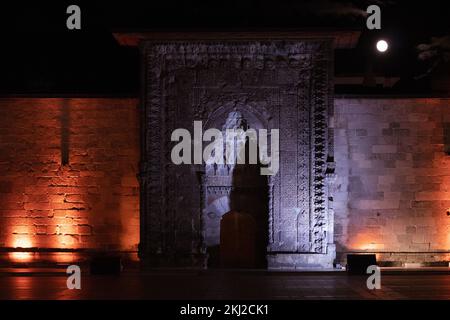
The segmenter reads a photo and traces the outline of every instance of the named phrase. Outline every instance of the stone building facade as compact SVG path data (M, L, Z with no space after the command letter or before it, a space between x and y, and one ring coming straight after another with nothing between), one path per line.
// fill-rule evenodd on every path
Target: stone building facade
M139 185L137 180L139 159L139 99L103 98L21 98L0 98L0 129L1 133L0 190L0 240L2 261L77 261L86 251L117 251L136 259L139 236ZM449 98L423 98L335 97L333 124L334 131L335 179L332 191L334 207L334 242L336 246L336 262L345 263L347 252L375 252L384 265L403 265L408 262L433 264L449 262L450 232L450 175L449 132L450 114L447 110L450 102ZM67 128L71 135L64 138L68 140L68 164L61 167L63 128L61 118L65 107L69 108ZM15 253L18 247L31 250L30 256ZM227 204L212 201L218 210L227 210Z
M206 266L208 262L208 249L204 239L209 239L206 212L211 192L220 192L233 207L233 195L246 195L241 209L251 211L261 228L265 228L266 248L262 247L267 256L268 268L332 267L335 254L333 239L333 218L330 201L328 176L333 174L333 152L329 118L332 114L332 70L333 44L331 39L313 40L202 40L187 42L179 40L156 41L152 39L141 43L144 71L142 120L141 197L141 258L153 266ZM170 139L171 133L181 127L193 133L193 121L203 121L205 128L223 128L230 115L239 112L252 129L279 130L279 172L266 180L266 194L258 198L251 194L257 186L252 185L253 180L233 170L212 177L203 165L175 165L171 159L171 150L174 144ZM219 217L228 212L214 212ZM259 202L264 202L257 211Z
M0 260L4 262L71 262L104 252L121 254L132 260L139 256L144 265L154 267L198 267L215 266L222 237L221 217L229 212L243 212L254 221L255 248L263 259L255 267L276 269L332 268L334 263L345 263L347 253L376 253L382 265L403 265L407 263L441 264L450 261L450 115L448 98L343 97L333 95L333 48L347 44L348 37L268 38L157 40L141 37L142 98L57 98L5 97L0 100ZM278 129L280 133L279 170L274 176L261 176L250 166L209 167L204 165L175 165L171 160L171 132L182 127L192 132L194 121L202 121L204 128Z

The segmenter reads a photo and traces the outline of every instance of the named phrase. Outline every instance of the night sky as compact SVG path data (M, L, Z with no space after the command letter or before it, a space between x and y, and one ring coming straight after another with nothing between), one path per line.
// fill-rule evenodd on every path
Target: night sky
M139 91L139 49L121 47L112 36L113 31L157 30L162 31L291 30L310 28L361 30L362 34L357 48L350 50L339 50L336 54L336 74L362 74L366 69L367 62L371 59L377 75L400 76L400 82L386 93L400 94L419 93L430 94L430 77L448 73L449 38L443 38L450 34L450 12L444 0L414 1L333 1L329 0L293 1L146 1L71 1L40 1L18 2L0 7L1 56L0 63L0 94L87 94L136 96ZM369 4L379 4L382 10L382 29L378 31L367 30L363 13ZM66 29L66 7L71 4L80 5L82 12L82 31L70 31ZM389 40L391 46L388 53L382 56L374 52L374 41L381 37ZM433 37L438 38L424 55L431 57L425 60L419 58L418 44L431 44ZM339 88L338 93L358 93L355 89Z

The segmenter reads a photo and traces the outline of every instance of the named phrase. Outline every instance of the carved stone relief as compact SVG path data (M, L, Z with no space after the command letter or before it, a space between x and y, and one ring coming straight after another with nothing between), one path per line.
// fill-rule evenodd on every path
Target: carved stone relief
M215 238L206 232L205 222L212 217L218 220L217 213L212 213L211 208L227 209L226 203L233 191L237 196L246 192L229 181L220 181L220 176L211 179L211 169L201 165L173 165L170 155L174 143L170 141L172 130L184 127L193 133L193 121L202 120L205 128L222 128L231 113L239 112L251 128L280 129L280 168L277 174L265 179L267 197L263 198L266 217L261 228L266 228L267 263L269 268L330 267L334 258L333 221L327 176L332 175L332 143L328 126L329 117L332 112L332 46L329 40L280 40L266 41L239 40L233 41L175 41L161 42L145 41L141 47L144 70L142 120L141 205L141 240L140 255L148 265L205 265L207 257L206 246Z

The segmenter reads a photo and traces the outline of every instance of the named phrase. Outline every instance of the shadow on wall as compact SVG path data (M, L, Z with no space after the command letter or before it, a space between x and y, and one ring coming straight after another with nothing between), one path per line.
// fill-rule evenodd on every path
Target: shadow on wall
M268 242L268 213L269 209L268 180L266 176L260 174L262 164L249 164L249 147L247 140L245 152L246 157L245 164L235 164L232 177L232 190L230 194L230 207L231 211L222 217L220 232L220 255L222 267L233 267L266 268L266 250Z
M445 123L443 124L444 130L444 152L448 155L450 155L450 123Z

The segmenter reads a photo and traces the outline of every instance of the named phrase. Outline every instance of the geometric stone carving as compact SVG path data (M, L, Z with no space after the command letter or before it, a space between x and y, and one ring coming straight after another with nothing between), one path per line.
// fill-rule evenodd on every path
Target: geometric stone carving
M193 132L193 121L203 121L205 128L222 128L229 114L236 111L245 119L249 128L280 129L280 167L277 174L267 179L265 205L267 211L262 228L267 229L265 241L268 268L331 267L335 254L333 242L333 219L329 191L329 183L333 173L332 134L328 125L332 109L332 42L328 40L297 39L293 40L240 40L144 41L141 47L143 72L142 124L141 193L141 233L140 256L147 265L160 265L205 266L207 259L205 232L205 217L210 203L206 202L209 192L219 192L219 196L229 197L232 192L246 192L250 186L240 190L230 182L210 180L203 165L176 165L171 162L170 153L174 143L170 141L172 130L183 127Z

